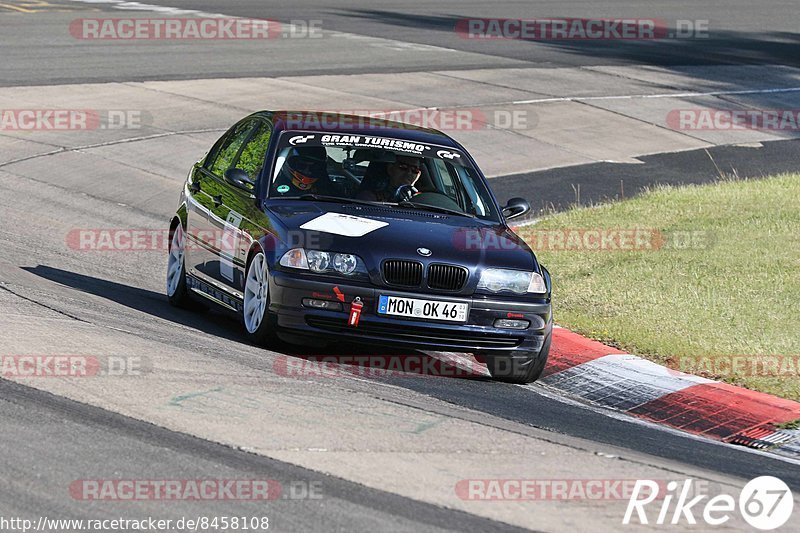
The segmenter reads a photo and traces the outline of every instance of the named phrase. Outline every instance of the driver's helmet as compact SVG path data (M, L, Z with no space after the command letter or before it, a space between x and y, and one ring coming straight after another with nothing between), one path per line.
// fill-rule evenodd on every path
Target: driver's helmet
M302 191L308 191L322 184L318 183L319 180L323 180L323 185L327 178L327 155L324 147L304 147L300 148L293 148L288 155L282 169L286 176L293 186Z

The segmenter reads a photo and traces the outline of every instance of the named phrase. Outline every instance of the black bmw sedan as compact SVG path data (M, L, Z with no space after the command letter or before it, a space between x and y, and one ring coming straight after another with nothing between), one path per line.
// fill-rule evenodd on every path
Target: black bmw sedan
M459 143L439 131L373 118L324 113L263 111L247 117L232 126L190 170L171 226L166 294L173 305L187 307L193 299L211 302L240 315L249 339L266 346L278 339L293 343L354 343L410 349L467 352L484 362L495 379L518 383L532 382L542 374L550 348L552 324L550 275L527 245L510 230L506 221L529 211L528 202L517 197L501 208L473 159Z

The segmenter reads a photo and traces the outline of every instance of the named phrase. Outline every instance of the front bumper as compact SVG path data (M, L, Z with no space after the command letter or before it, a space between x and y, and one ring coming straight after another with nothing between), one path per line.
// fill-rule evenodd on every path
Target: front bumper
M479 296L456 297L435 293L430 294L352 285L324 280L315 280L299 277L280 271L272 271L270 282L270 312L276 315L279 332L291 334L294 341L311 336L316 341L343 341L402 348L494 354L517 352L538 352L552 329L551 303L520 302ZM444 322L401 317L390 317L376 313L378 295L391 295L450 302L468 302L469 312L466 323ZM335 311L304 307L302 302L305 297L342 303L342 311ZM525 330L494 327L495 320L512 318L531 321L531 326ZM351 302L358 296L364 304L357 328L349 326L348 319Z

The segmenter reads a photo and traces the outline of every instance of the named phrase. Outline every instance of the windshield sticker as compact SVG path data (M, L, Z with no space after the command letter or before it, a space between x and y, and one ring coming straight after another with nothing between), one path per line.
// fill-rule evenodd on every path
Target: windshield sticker
M447 159L452 160L455 158L461 158L460 154L457 153L444 150L440 150L437 152L437 156L442 159Z
M384 148L402 151L422 155L426 151L432 150L430 146L424 144L401 140L378 137L358 135L323 135L320 140L320 143L325 146L343 146L355 148Z
M315 138L315 135L297 135L299 136L294 136L289 139L289 144L293 146L300 144L305 144L310 140Z
M277 192L281 194L284 194L290 190L290 187L287 185L281 185L276 188Z
M337 213L326 213L301 225L300 229L324 232L349 237L361 237L371 232L388 225L388 223L371 219Z

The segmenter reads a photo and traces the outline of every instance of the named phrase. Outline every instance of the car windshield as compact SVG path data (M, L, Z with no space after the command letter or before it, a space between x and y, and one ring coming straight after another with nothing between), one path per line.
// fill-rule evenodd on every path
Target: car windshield
M449 147L379 136L290 131L282 133L269 189L269 198L274 199L340 200L351 202L374 202L392 205L405 209L419 209L479 218L495 222L500 219L485 183L463 152Z

